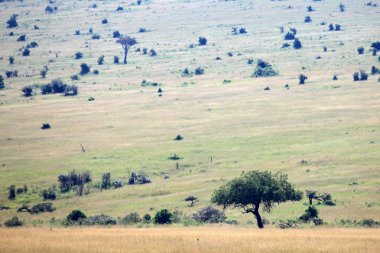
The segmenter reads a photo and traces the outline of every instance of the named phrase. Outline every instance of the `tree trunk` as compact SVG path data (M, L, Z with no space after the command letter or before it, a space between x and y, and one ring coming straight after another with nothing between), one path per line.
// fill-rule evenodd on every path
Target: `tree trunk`
M127 64L127 59L128 49L125 49L124 52L124 64Z
M257 220L257 224L260 229L263 229L264 227L261 217L259 213L259 205L257 205L256 204L255 209L253 213Z

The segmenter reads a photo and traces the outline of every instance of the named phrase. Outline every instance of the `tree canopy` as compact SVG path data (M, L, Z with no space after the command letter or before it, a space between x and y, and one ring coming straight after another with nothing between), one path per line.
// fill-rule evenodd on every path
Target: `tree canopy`
M224 209L228 207L238 208L242 208L245 213L251 213L256 217L259 229L264 227L259 212L260 205L262 204L264 212L270 212L274 204L289 201L298 201L302 199L303 193L294 189L294 188L288 181L287 175L278 172L273 175L271 172L254 170L243 174L239 178L234 179L214 192L212 199L212 202L218 205L223 205Z

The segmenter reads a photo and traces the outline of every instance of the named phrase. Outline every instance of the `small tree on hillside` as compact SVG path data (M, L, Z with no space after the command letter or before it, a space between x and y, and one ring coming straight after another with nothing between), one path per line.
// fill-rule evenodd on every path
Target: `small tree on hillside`
M4 79L2 75L0 75L0 89L4 89L5 87L4 83Z
M17 16L19 15L13 14L9 19L7 22L8 26L8 28L13 28L18 26L17 20Z
M187 196L189 197L185 198L185 201L190 202L191 202L189 205L189 207L193 207L195 203L199 201L197 197L193 196Z
M111 173L108 172L104 174L103 173L101 185L101 189L109 189L111 186Z
M317 191L313 190L306 190L306 195L309 200L309 205L313 205L312 204L313 199L318 199Z
M16 187L15 185L11 185L8 189L9 193L8 194L8 199L13 200L16 198Z
M287 200L298 201L302 199L302 192L296 191L292 185L288 182L287 175L280 173L273 174L267 171L263 172L255 170L243 174L238 178L234 179L214 192L213 196L211 201L226 208L230 206L243 209L245 213L251 213L256 217L258 228L265 228L259 212L260 205L262 205L264 211L270 212L274 204L289 201Z
M207 43L207 39L204 37L199 37L199 45L201 46L205 46Z
M128 36L120 36L118 40L116 42L120 44L124 50L124 64L127 64L127 55L130 48L136 44L137 44L137 42L135 38Z

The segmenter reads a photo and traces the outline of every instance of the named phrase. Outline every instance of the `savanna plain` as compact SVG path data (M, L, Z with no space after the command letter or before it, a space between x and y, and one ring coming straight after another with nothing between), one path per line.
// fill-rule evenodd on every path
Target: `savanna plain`
M22 1L0 1L0 167L0 252L380 252L380 15L380 2L364 0L295 0L281 1L153 0L133 1L26 0ZM293 187L303 193L302 200L273 203L270 212L261 204L260 211L265 228L258 230L255 216L238 207L225 209L212 200L216 189L253 170L285 173ZM132 40L125 65L121 40L128 37ZM171 224L160 224L158 216L163 209L168 211ZM72 210L77 210L86 217L73 218ZM54 84L63 85L62 92L54 92ZM17 26L8 23L13 17L17 20ZM208 215L219 215L211 221Z

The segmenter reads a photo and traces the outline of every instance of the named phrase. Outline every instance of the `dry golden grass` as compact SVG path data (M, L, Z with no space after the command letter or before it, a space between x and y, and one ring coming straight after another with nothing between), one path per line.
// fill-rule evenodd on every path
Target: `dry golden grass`
M290 252L294 253L301 252L380 252L380 234L378 229L330 229L268 230L262 230L242 228L220 227L185 228L162 227L158 228L114 228L110 229L98 228L82 228L58 229L38 228L0 229L0 252L10 252L14 253L25 252L73 252L161 252L189 252L193 253L202 252L236 252L240 253L247 252Z

